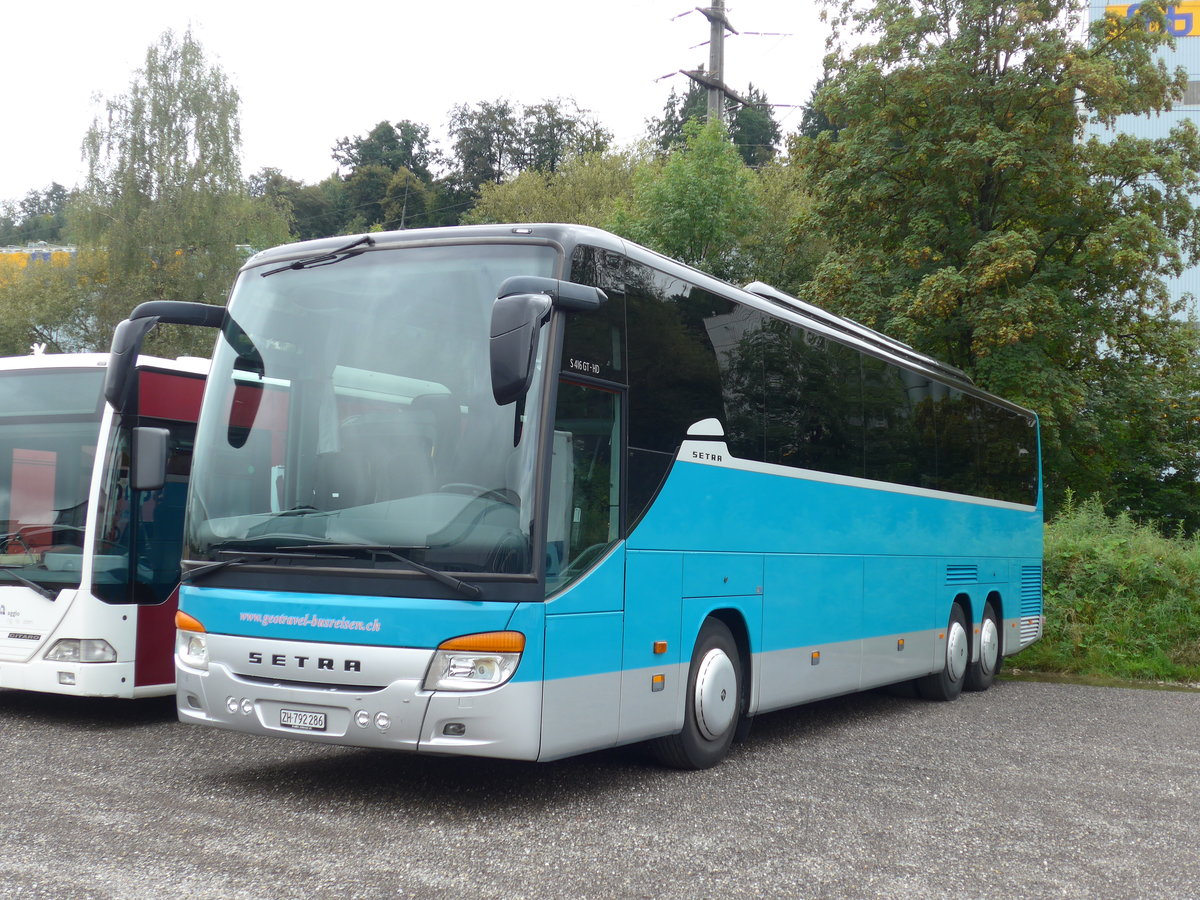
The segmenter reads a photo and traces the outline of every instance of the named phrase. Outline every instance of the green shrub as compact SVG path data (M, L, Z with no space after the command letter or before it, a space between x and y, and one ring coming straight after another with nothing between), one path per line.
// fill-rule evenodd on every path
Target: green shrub
M1096 497L1077 504L1070 495L1058 516L1047 524L1045 536L1045 637L1011 660L1014 666L1026 669L1083 675L1173 681L1200 681L1200 540L1181 536L1167 537L1151 526L1138 524L1125 512L1110 517Z

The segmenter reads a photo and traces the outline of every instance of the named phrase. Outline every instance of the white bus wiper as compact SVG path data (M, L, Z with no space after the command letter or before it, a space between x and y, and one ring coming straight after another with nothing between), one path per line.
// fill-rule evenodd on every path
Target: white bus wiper
M484 593L478 586L461 580L442 571L420 564L398 552L396 548L377 545L339 544L318 544L298 546L290 549L310 552L352 555L358 553L367 555L374 561L381 556L393 559L472 599L477 599Z
M37 583L21 575L15 571L13 566L5 565L0 565L0 572L6 574L21 584L30 588L42 596L52 601L56 599L56 595L52 591Z
M358 239L342 247L324 253L302 258L261 273L261 277L265 277L289 270L298 270L328 265L362 254L363 250L354 250L360 246L365 248L374 246L376 241L368 235Z

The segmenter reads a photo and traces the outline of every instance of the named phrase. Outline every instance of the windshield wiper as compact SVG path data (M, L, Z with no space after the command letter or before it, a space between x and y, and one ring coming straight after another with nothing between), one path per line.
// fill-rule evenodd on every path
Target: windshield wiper
M328 265L362 254L363 250L354 250L359 247L369 248L375 245L375 239L368 235L358 239L344 246L325 253L299 259L292 262L261 273L262 278L289 270L298 270Z
M0 572L8 575L21 584L32 589L42 596L52 601L56 600L56 595L50 590L39 584L21 575L15 571L13 566L4 565L0 565Z
M244 551L227 559L210 562L182 572L180 580L183 583L192 583L203 578L212 573L227 568L262 561L277 560L290 558L313 559L316 555L308 553L268 552Z
M477 599L484 593L478 586L461 580L444 572L425 566L403 555L390 547L375 545L343 544L318 544L314 545L295 546L294 550L318 553L327 552L334 554L351 555L355 553L367 554L374 561L381 556L395 560L472 599Z

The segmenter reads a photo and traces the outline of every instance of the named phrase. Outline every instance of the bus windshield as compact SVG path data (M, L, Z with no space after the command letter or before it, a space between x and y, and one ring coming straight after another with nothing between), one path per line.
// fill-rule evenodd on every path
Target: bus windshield
M285 553L318 567L405 569L409 561L444 572L525 574L533 571L530 530L534 507L536 423L541 378L524 400L498 407L492 395L489 360L489 316L502 281L513 275L554 275L558 252L549 246L494 243L382 249L342 258L336 264L289 270L268 265L242 273L230 301L228 322L215 354L197 438L187 539L189 558L217 561L239 554L262 561ZM547 340L541 339L536 366L542 371Z
M0 543L0 586L30 581L51 589L79 587L87 504L103 406L101 396L104 371L98 368L0 371Z

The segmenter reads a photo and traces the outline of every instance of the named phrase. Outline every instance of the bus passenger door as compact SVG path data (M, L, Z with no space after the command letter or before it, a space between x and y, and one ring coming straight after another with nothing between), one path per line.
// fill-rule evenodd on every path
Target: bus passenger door
M609 746L617 741L620 695L624 551L620 543L620 449L622 392L597 385L563 381L559 385L552 442L551 478L546 555L547 600L541 760Z

